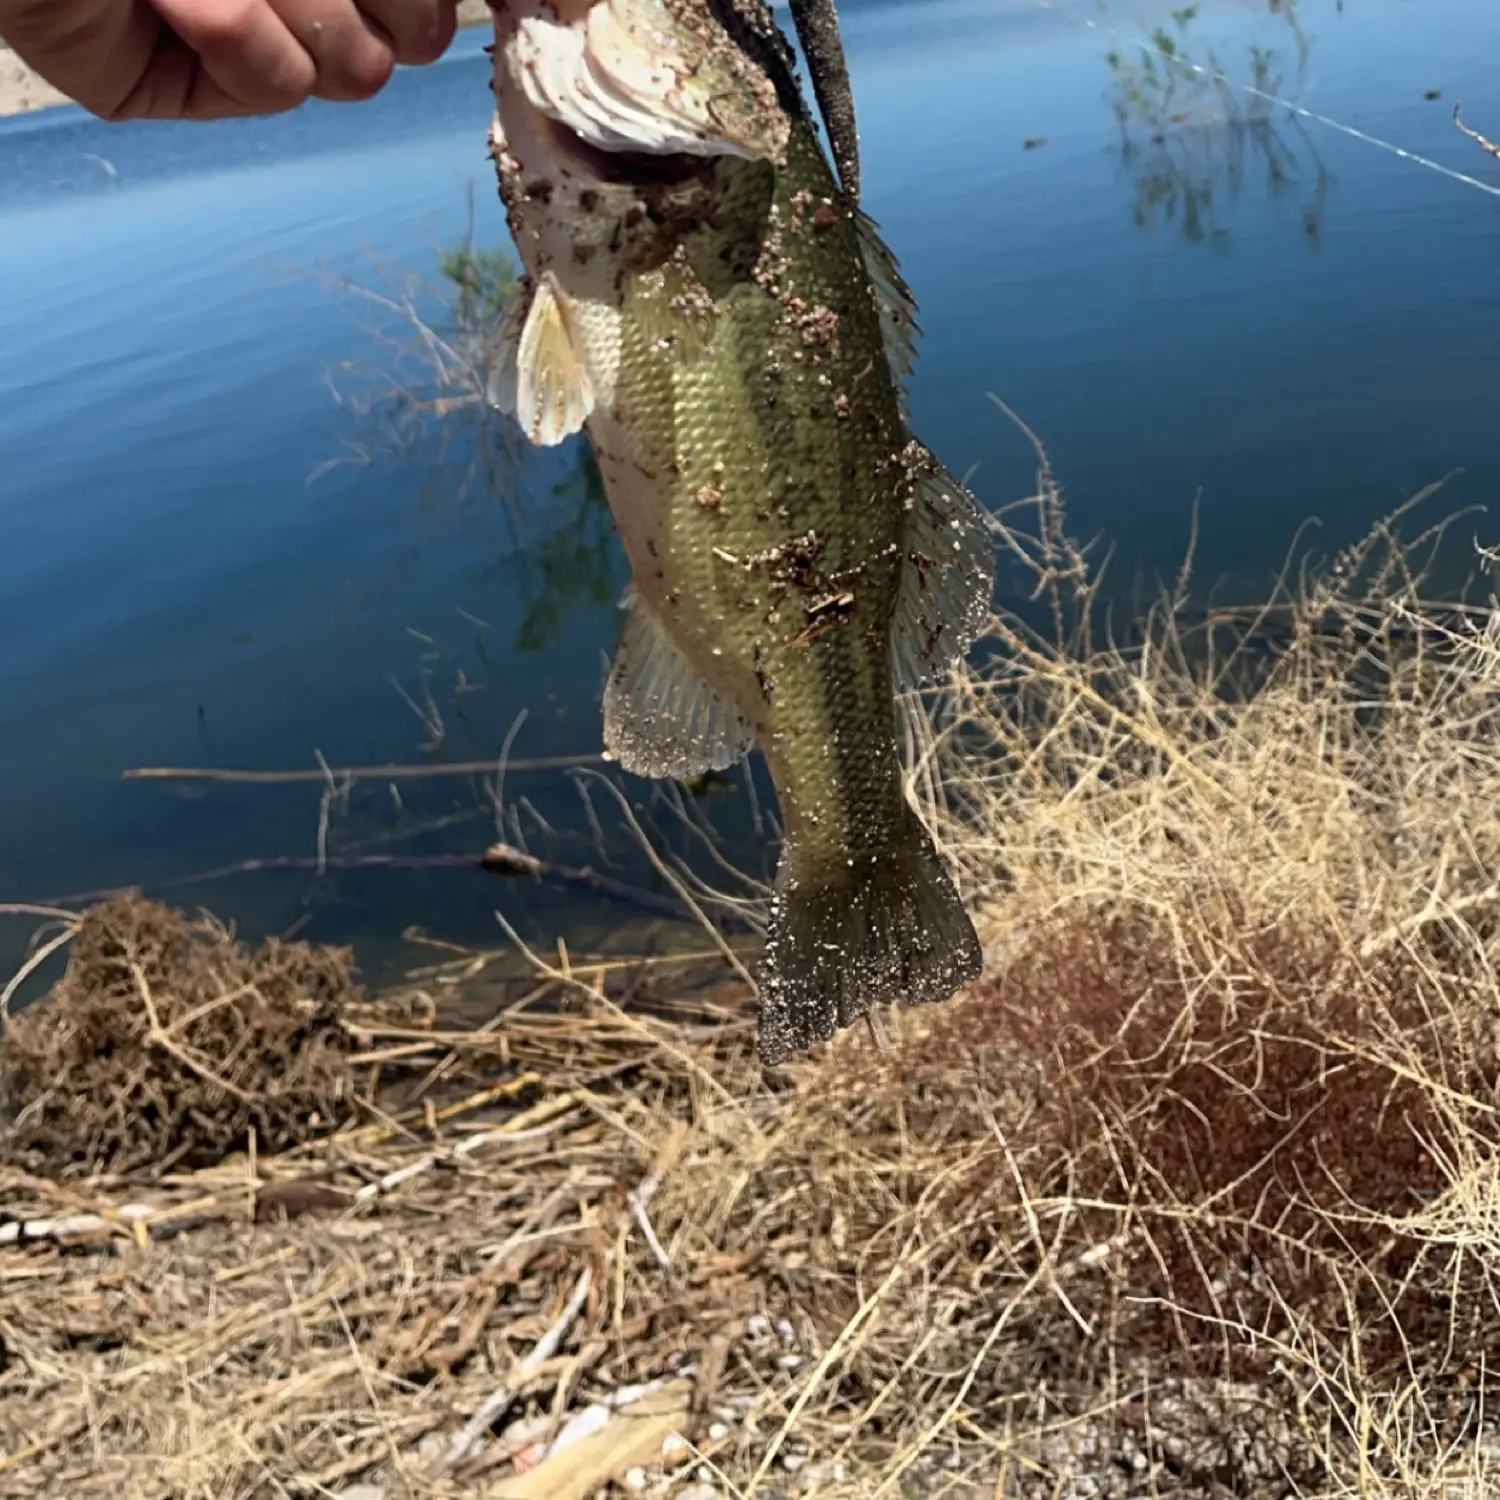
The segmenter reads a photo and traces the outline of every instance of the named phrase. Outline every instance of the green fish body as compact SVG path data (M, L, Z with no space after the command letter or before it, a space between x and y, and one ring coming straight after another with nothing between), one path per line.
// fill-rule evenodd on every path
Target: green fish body
M538 443L588 432L633 575L628 614L603 699L606 751L630 772L681 779L729 767L757 744L777 788L785 834L761 976L760 1052L773 1063L831 1036L884 1000L940 1001L980 972L981 948L949 875L907 797L896 743L895 693L939 677L972 643L989 611L994 549L976 503L909 432L901 393L914 325L908 293L872 225L843 196L798 95L784 43L757 0L532 1L497 25L497 120L493 146L511 226L529 275L511 321L496 399Z

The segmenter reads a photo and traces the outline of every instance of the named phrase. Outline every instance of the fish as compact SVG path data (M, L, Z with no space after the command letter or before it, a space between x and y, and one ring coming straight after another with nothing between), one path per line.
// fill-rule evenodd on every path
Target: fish
M805 1052L889 1002L943 1002L982 972L982 949L952 876L908 795L897 740L897 696L941 679L976 641L990 615L995 563L993 535L976 500L911 431L905 394L918 336L914 301L893 255L828 158L798 84L792 48L761 0L509 0L495 11L493 162L524 278L500 330L489 397L538 446L587 436L630 567L624 621L602 697L605 754L630 774L683 781L728 769L758 747L777 792L783 835L759 973L758 1049L768 1067ZM839 128L846 158L853 147L852 115Z

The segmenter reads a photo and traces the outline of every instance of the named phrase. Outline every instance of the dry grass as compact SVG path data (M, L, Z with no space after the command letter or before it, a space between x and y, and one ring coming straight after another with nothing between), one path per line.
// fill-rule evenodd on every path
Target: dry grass
M211 917L195 921L132 893L90 908L72 930L68 970L45 1004L10 1020L0 1055L0 1099L10 1120L0 1140L0 1159L59 1178L104 1171L115 1173L217 1162L254 1134L272 1152L302 1139L309 1126L340 1124L353 1109L359 1083L347 1059L357 1049L345 1025L344 1009L357 1001L352 952L270 940L251 951Z
M36 1222L27 1246L0 1250L0 1491L186 1497L470 1494L565 1497L640 1464L646 1485L683 1483L705 1462L723 1495L1348 1497L1474 1500L1500 1486L1493 1426L1500 1319L1500 1159L1496 1155L1500 810L1500 633L1487 610L1425 609L1418 557L1389 527L1249 620L1190 624L1170 600L1125 645L1111 645L1045 468L1035 537L1004 536L1036 572L1042 635L1011 616L996 621L1003 653L912 719L913 783L962 872L993 956L987 979L953 1004L895 1018L882 1048L860 1031L770 1078L754 1066L749 998L721 960L640 970L559 959L488 1030L445 1030L442 1006L363 1011L351 1021L386 1112L268 1159L239 1156L191 1174L7 1180L0 1203ZM603 1424L636 1451L599 1457L588 1438L544 1452L572 1416L631 1383L662 1380L653 1414ZM462 960L419 981L427 997L480 964ZM695 1445L652 1465L672 1429Z

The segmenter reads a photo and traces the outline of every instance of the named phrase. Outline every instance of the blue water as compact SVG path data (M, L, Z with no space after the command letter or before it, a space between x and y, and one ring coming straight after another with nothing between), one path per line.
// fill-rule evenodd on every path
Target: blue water
M378 309L338 286L340 276L398 297L404 274L433 283L439 249L473 231L479 245L504 243L483 145L489 110L482 36L466 33L442 65L400 75L377 102L211 126L102 125L69 108L0 125L0 902L140 884L268 931L355 942L372 978L421 956L398 936L409 923L458 942L497 943L496 905L537 939L597 947L621 909L449 869L261 873L183 884L193 874L247 859L314 854L321 788L122 782L123 768L167 764L271 769L422 760L429 734L391 682L437 705L446 733L436 759L491 758L522 711L515 756L596 752L599 690L622 574L573 452L503 461L497 484L476 481L475 463L493 436L472 421L408 418L395 430L334 399L372 390L395 358ZM1500 166L1454 130L1451 107L1500 136L1500 8L1446 0L1301 0L1302 61L1291 25L1260 0L1206 7L1180 37L1189 56L1251 81L1256 47L1273 50L1267 89L1472 181L1233 93L1232 119L1208 111L1211 88L1182 84L1159 142L1138 111L1118 122L1119 68L1168 9L1000 0L845 0L843 14L862 123L867 199L919 295L925 335L912 409L921 434L995 506L1031 491L1031 451L985 396L1002 394L1045 439L1066 487L1074 531L1108 533L1116 582L1176 569L1199 498L1199 576L1244 597L1265 586L1303 521L1318 516L1330 552L1418 487L1460 468L1442 503L1488 505L1500 483L1496 367L1500 346ZM330 849L403 855L473 852L496 832L481 785L460 779L360 787L330 820ZM563 772L524 772L506 784L535 851L572 861L596 857L577 789ZM0 921L0 965L14 958L26 927ZM742 796L724 795L727 827L746 824Z

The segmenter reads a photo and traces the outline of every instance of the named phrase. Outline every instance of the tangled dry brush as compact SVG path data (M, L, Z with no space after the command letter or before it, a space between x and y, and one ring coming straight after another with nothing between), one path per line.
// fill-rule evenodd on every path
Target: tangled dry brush
M1398 543L1394 523L1253 614L1189 616L1171 599L1115 642L1044 465L1036 536L1003 535L1037 582L1036 610L997 618L994 659L909 716L913 785L961 872L988 945L989 973L954 1004L888 1019L881 1042L859 1031L770 1078L754 1067L749 996L715 957L690 970L538 966L524 999L486 1029L456 1031L416 1001L343 1004L337 1045L316 1027L322 1131L212 1163L196 1145L167 1170L94 1147L87 1162L36 1136L58 1086L4 1054L14 1111L7 1210L32 1222L0 1245L0 1483L22 1493L213 1497L454 1494L581 1497L603 1482L666 1493L859 1496L1357 1496L1477 1500L1500 1485L1493 1425L1499 1328L1500 627L1488 608L1422 605L1421 544ZM156 1088L223 1067L199 1028L203 1002L139 1025ZM462 965L421 978L421 999Z

